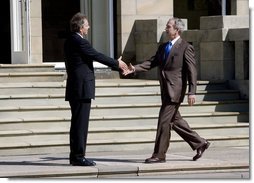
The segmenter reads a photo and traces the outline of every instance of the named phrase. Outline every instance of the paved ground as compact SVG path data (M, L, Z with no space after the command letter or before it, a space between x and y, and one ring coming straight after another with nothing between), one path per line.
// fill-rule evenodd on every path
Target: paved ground
M86 167L70 166L68 163L68 153L61 153L13 156L0 156L0 177L14 178L15 177L21 178L25 177L29 178L48 177L77 178L101 178L146 179L230 179L250 179L249 166L249 147L212 147L212 144L209 149L204 154L202 158L197 161L192 161L192 157L196 154L188 148L179 149L179 148L169 150L167 156L167 162L158 164L144 164L144 159L150 157L150 152L133 151L97 153L88 153L86 158L92 159L98 164L94 167Z

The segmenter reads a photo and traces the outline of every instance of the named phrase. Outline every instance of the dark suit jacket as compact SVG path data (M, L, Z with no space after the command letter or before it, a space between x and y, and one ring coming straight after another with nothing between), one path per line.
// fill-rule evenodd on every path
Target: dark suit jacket
M106 56L101 53L97 52L86 39L84 39L76 33L74 33L69 36L65 42L64 46L65 58L65 62L67 73L67 78L66 91L65 100L68 101L72 100L89 99L95 99L95 77L94 73L93 60L97 61L110 67L114 70L119 70L119 65L118 61Z
M184 98L187 86L187 80L189 87L188 94L195 94L196 90L197 75L194 54L194 47L184 40L180 38L175 43L172 48L165 64L163 64L164 54L164 50L166 43L160 45L155 55L149 60L145 61L141 64L135 65L136 72L147 71L157 66L159 67L159 79L161 88L161 92L162 100L166 99L170 99L171 102L177 103L181 103Z

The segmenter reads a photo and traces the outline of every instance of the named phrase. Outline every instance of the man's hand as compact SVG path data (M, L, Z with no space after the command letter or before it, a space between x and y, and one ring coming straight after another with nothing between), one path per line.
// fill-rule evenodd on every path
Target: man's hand
M194 95L188 95L188 103L191 107L195 102L196 96Z
M120 70L121 69L123 74L128 71L128 67L126 63L122 60L122 56L121 55L118 59L119 65Z
M123 73L124 75L125 76L135 72L135 67L130 63L128 67L128 70L127 70Z

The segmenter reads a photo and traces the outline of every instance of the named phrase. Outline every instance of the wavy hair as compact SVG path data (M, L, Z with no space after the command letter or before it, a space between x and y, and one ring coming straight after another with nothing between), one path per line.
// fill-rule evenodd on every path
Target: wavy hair
M71 18L70 23L70 31L73 32L80 32L80 30L84 24L85 22L86 19L87 21L87 17L83 14L79 12L77 13Z

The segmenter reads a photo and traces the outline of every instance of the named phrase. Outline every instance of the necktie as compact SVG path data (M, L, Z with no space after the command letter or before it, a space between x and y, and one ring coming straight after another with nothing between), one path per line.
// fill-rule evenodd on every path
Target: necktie
M172 47L172 42L168 42L165 48L165 54L164 59L164 63L166 63L166 61L170 52L170 51Z

